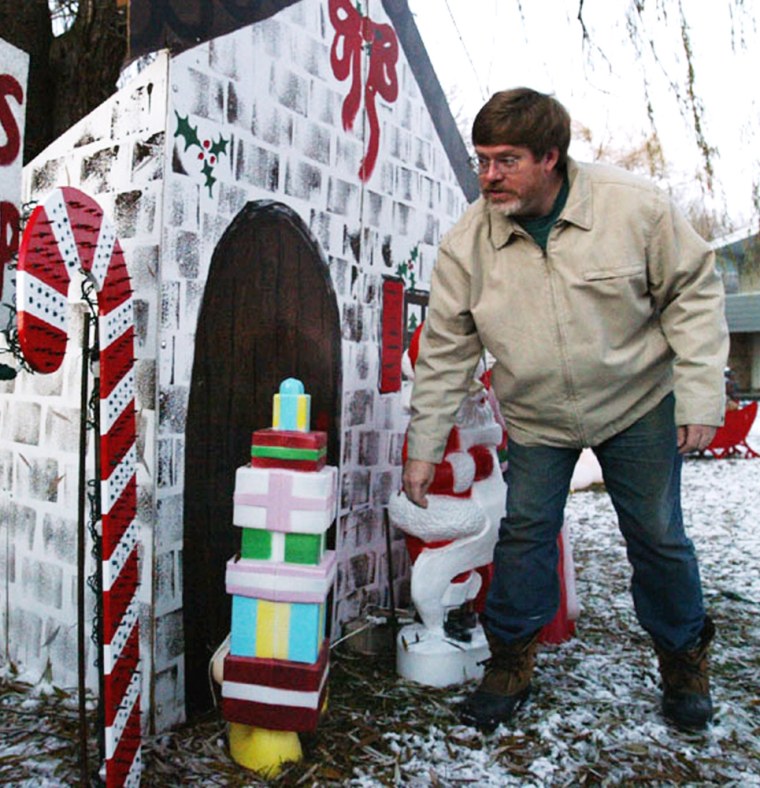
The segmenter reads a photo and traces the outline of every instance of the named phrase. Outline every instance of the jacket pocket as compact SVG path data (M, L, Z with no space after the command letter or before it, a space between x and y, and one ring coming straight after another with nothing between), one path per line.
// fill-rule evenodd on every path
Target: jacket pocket
M583 277L585 281L595 281L631 277L644 272L642 266L639 265L635 266L630 266L623 268L605 269L593 270L584 272Z

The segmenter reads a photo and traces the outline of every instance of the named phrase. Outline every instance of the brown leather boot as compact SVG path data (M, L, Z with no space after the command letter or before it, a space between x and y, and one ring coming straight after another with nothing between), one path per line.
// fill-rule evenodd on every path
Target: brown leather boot
M678 652L668 652L655 644L663 686L662 711L664 717L680 728L688 730L703 730L712 718L713 710L710 692L708 662L708 647L715 634L715 628L711 619L706 617L698 644L690 650Z
M491 732L501 723L509 721L517 710L527 701L531 688L530 683L534 668L540 630L519 640L508 643L503 642L490 632L486 631L492 656L486 661L484 678L473 694L464 701L460 707L460 718L464 724L471 725L487 733Z

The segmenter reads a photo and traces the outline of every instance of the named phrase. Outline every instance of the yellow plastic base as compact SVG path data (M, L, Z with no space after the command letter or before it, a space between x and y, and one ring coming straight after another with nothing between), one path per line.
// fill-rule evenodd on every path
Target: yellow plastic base
M302 760L303 754L298 734L290 731L273 730L236 723L230 723L228 732L231 757L240 765L265 777L272 778L278 776L284 762L296 762Z

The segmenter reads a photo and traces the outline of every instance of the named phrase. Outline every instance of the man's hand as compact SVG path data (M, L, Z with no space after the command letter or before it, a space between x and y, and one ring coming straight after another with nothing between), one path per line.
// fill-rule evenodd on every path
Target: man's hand
M404 466L402 479L403 485L403 489L408 499L413 503L423 508L427 508L428 504L426 494L429 487L434 477L435 469L435 464L430 462L420 460L408 459Z
M715 435L717 428L709 425L686 425L677 427L677 443L679 454L686 454L693 451L703 451L711 442Z

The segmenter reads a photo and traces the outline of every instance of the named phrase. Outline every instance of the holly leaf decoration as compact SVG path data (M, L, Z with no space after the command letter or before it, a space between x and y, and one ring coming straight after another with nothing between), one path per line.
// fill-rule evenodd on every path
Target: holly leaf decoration
M227 154L227 147L229 143L229 140L222 137L221 133L218 141L213 142L210 148L209 153L212 155L216 155L218 159L220 154Z
M205 181L204 185L209 189L209 196L213 196L213 185L217 179L213 175L213 166L207 161L203 164L202 173L205 177Z
M192 146L196 146L202 148L197 132L197 128L190 125L189 116L182 117L175 109L175 114L177 117L177 128L173 137L180 137L184 139L185 143L185 152Z

